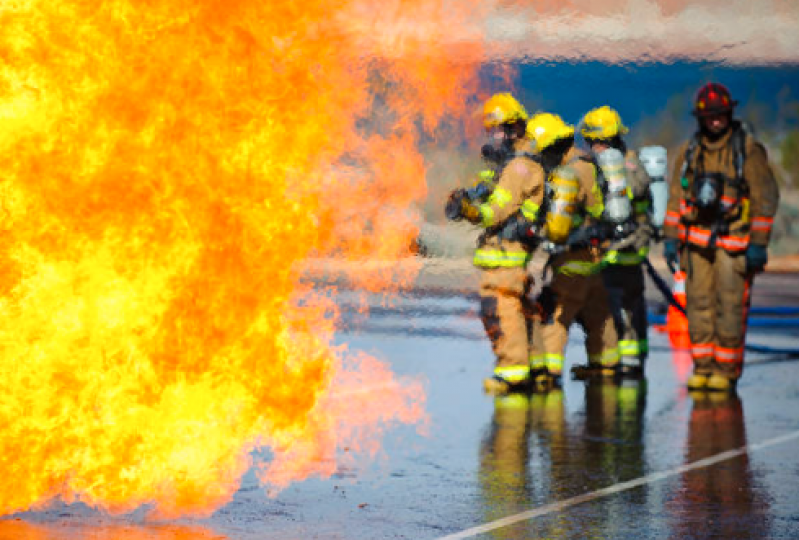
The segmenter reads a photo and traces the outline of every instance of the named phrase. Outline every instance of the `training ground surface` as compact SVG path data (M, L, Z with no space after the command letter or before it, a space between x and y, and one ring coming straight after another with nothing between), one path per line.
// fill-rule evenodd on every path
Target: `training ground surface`
M343 321L339 340L387 361L399 376L424 380L429 420L426 434L418 434L415 426L393 426L385 432L381 452L371 461L340 470L331 478L298 482L270 499L249 474L233 501L206 520L149 524L137 515L111 518L79 505L8 516L0 521L0 539L93 539L112 540L189 539L293 539L590 538L799 538L799 363L781 355L752 353L735 396L688 393L683 384L691 369L688 353L672 349L665 334L650 330L651 353L644 382L586 383L565 379L561 390L497 400L482 393L480 381L490 373L492 356L477 315L475 275L466 265L426 265L415 286L393 300L370 297L371 313L365 317L355 309L362 294L351 289L341 294ZM753 315L748 343L778 348L799 348L799 317L763 315ZM780 306L799 307L799 274L764 274L754 283L754 308ZM573 328L566 366L584 362L581 330ZM652 313L662 312L662 299L650 288L647 293Z

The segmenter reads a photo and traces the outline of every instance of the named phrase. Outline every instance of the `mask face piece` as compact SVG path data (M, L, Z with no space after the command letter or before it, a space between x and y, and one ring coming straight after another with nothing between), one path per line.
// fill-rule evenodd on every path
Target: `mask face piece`
M712 219L716 217L720 209L721 196L724 184L724 177L719 173L714 173L710 174L704 174L695 178L693 187L694 193L694 201L699 211L705 215L705 217Z

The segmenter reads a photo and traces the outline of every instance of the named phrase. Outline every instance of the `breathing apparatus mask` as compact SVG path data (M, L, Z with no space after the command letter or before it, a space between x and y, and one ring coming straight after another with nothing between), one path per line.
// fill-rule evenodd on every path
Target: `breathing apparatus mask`
M481 147L481 155L484 160L498 166L502 166L514 152L514 146L518 129L517 124L505 123L491 128L487 131L489 142Z
M721 199L726 179L724 175L720 173L704 173L699 175L694 179L693 186L693 201L701 216L706 219L716 219L721 209Z

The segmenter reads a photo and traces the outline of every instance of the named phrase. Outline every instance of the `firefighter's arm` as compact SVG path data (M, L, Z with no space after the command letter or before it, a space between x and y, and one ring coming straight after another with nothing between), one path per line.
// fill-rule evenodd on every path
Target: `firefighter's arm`
M596 168L590 163L582 161L577 161L571 165L577 173L581 189L579 204L583 207L591 218L598 220L602 215L604 211L604 201L601 189L597 180Z
M517 213L523 203L525 186L534 172L534 163L526 158L515 158L505 167L492 194L485 203L479 205L480 223L487 228L498 225Z
M775 215L779 204L779 188L769 163L766 150L760 143L754 142L748 145L744 170L744 176L748 183L750 193L749 214L751 235L750 240L752 244L764 246L768 245L770 238Z
M682 171L684 164L687 144L684 144L677 153L671 167L671 174L669 178L669 194L663 228L664 238L679 239L680 205L683 197L682 178Z

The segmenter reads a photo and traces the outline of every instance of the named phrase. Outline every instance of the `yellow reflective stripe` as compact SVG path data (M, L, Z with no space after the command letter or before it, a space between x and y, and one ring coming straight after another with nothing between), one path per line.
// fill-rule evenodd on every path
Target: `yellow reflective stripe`
M488 204L495 205L501 209L505 207L512 199L511 193L507 190L503 188L496 188L491 195L488 200Z
M592 187L592 195L596 203L587 207L587 211L591 216L595 218L599 218L604 211L604 202L601 190L599 184L595 182Z
M620 357L620 353L618 347L615 347L611 349L607 349L599 354L593 354L589 355L589 362L594 364L598 363L606 367L612 367L618 364Z
M524 266L529 262L531 255L525 251L507 251L497 250L477 249L473 261L476 266L485 267L519 267Z
M494 210L487 204L481 204L479 207L482 225L487 228L494 226Z
M601 265L598 263L583 261L569 261L558 267L557 267L556 271L567 276L589 276L598 273L601 269Z
M639 342L635 340L619 340L619 351L622 356L636 356L640 353Z
M478 175L480 179L486 181L490 181L494 179L495 173L494 171L489 169L490 170L481 170L478 174Z
M495 397L494 402L495 409L527 409L529 405L529 398L525 394L517 393L509 394Z
M650 247L646 246L641 248L636 252L617 251L613 250L607 252L603 257L602 264L605 265L617 265L632 266L641 264L648 255Z
M529 378L530 373L530 369L528 365L522 366L512 366L496 367L494 370L494 375L499 378L510 383L519 383Z
M545 354L545 359L546 367L548 368L557 370L559 372L562 368L564 361L564 357L562 354L552 353Z
M521 210L522 214L526 219L530 221L534 221L537 219L539 210L541 206L528 199L523 202L521 206Z
M545 367L545 360L544 355L540 354L530 355L530 363L531 369L535 370L539 370Z

